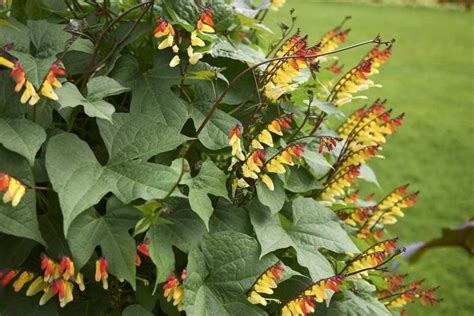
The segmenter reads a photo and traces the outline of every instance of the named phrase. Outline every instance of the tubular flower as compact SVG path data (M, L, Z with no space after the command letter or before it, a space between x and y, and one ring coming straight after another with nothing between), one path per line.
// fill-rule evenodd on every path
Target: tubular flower
M284 305L281 310L281 316L302 316L314 313L315 309L315 303L318 302L319 303L329 299L326 290L330 290L334 292L338 292L339 290L338 286L343 283L343 278L340 276L334 276L329 278L321 280L313 284L299 295L295 298L291 300Z
M285 5L286 1L287 0L271 0L270 6L270 10L275 11L277 11Z
M317 46L307 48L307 36L302 38L299 31L289 39L279 48L274 57L281 58L291 56L295 57L282 59L269 63L262 74L259 80L262 87L262 92L269 100L276 101L284 94L295 90L301 82L308 78L302 72L316 62L316 58L309 58L306 56L313 56L317 51Z
M107 280L109 275L107 270L109 263L107 259L108 258L102 257L100 259L96 260L96 267L95 278L96 282L98 282L102 281L103 287L104 289L108 289L108 282Z
M63 307L67 304L73 300L73 287L74 287L72 283L63 279L57 279L52 282L50 286L43 296L40 301L40 305L45 304L52 296L58 295L60 306Z
M399 238L393 238L395 239L391 239L380 242L374 245L368 250L366 252L367 254L379 252L383 252L386 254L391 254L396 248L397 250L396 242Z
M332 178L334 178L328 182L320 194L320 200L325 201L332 203L336 202L335 198L341 196L345 195L344 189L350 187L356 182L357 178L360 174L360 170L359 166L350 166L346 168L338 170Z
M29 105L34 105L38 102L40 98L34 87L32 83L26 79L26 76L24 71L24 67L20 63L16 63L10 74L11 77L15 79L16 82L15 91L19 93L24 86L25 88L20 100L23 104L29 101Z
M26 192L26 186L18 180L4 173L0 173L0 192L4 192L3 199L3 203L7 203L11 202L12 206L15 207L19 204L22 198Z
M82 274L83 273L77 272L74 278L74 282L79 286L80 291L84 291L85 289L84 278Z
M197 25L196 29L204 33L215 33L215 31L213 27L215 26L215 21L214 23L212 12L211 12L209 7L207 7L202 13L197 23Z
M149 245L151 241L149 239L145 239L143 242L137 245L137 253L135 262L136 266L140 266L141 264L141 259L139 254L141 254L147 257L151 256L150 255L148 245Z
M164 295L168 302L173 301L173 305L177 307L178 311L184 311L184 291L180 283L186 279L186 270L184 269L181 274L181 282L174 273L167 278L168 282L163 285Z
M30 285L27 290L26 295L27 296L33 296L42 291L43 291L49 287L49 283L45 282L42 276L38 276Z
M265 147L261 144L264 144L272 148L274 145L272 133L279 136L283 136L283 129L287 129L291 126L292 120L291 115L285 115L285 116L272 120L270 123L266 124L262 130L251 142L252 147L255 149L262 149Z
M59 266L59 272L65 280L69 280L72 276L73 277L75 273L75 269L73 261L68 257L67 256L63 256L60 261Z
M16 270L4 270L0 271L0 284L1 286L5 286L8 285L11 280L17 275L18 271Z
M48 282L52 280L60 277L59 268L59 266L50 258L46 255L42 253L41 262L41 268L43 271L43 277L45 282Z
M14 290L15 292L19 292L24 286L25 284L30 282L31 281L32 281L35 276L35 275L33 272L23 271L18 278L13 284Z
M15 66L15 64L7 59L1 56L0 57L0 66L3 66L7 68L13 69Z
M247 298L250 303L254 304L267 305L267 300L259 294L273 294L273 291L277 286L276 280L281 280L284 276L280 273L284 271L284 267L280 263L276 263L271 267L264 272L255 282L249 291L248 297Z
M369 52L365 58L366 59L372 59L373 61L372 70L371 74L377 74L379 69L381 65L385 64L392 53L392 45L388 46L383 52L380 48L380 44L378 44Z
M337 146L337 142L343 139L341 139L341 138L329 136L321 136L320 138L320 142L318 152L320 153L324 152L323 151L325 147L329 153L330 152Z
M263 150L256 150L248 154L243 165L242 166L242 173L245 178L258 179L258 175L261 171L262 166L263 168L265 159L266 159L265 154Z
M229 140L229 144L231 145L232 149L232 156L236 157L240 160L245 160L245 158L242 152L240 135L241 137L241 129L239 125L236 125L231 131L228 136Z

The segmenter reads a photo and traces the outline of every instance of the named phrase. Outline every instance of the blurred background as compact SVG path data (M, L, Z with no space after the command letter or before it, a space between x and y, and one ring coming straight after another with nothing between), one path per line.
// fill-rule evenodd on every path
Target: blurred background
M381 188L371 187L367 192L375 192L377 197L381 198L394 188L410 182L410 190L421 190L417 205L406 211L406 217L390 228L391 235L400 236L400 245L441 236L442 228L459 226L474 216L474 48L474 26L473 13L461 6L449 4L441 6L434 0L369 0L347 1L288 0L286 6L277 13L268 14L267 24L277 31L277 22L289 22L289 10L293 7L298 18L296 25L310 35L310 43L316 43L323 33L335 26L347 15L353 16L346 26L353 28L346 45L373 38L379 32L385 40L395 38L396 42L391 59L372 80L383 85L383 89L370 89L369 102L379 97L387 98L395 113L406 112L404 124L396 134L390 137L382 152L386 159L376 159L368 163L375 169ZM410 273L410 280L427 279L426 286L442 285L437 295L444 298L444 302L434 308L408 305L409 315L474 315L474 260L462 248L445 248L428 251L417 264L403 266L402 273ZM345 71L357 63L370 47L366 47L339 54L341 64L346 64ZM347 113L365 104L360 102L344 108Z

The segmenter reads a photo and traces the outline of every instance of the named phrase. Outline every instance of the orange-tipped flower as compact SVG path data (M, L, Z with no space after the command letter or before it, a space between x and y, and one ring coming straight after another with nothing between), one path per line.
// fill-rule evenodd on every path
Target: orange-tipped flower
M74 276L75 272L74 262L68 257L67 256L63 256L60 261L59 266L59 273L62 275L65 280L70 280L68 279Z
M58 278L59 276L59 272L58 265L50 258L46 255L42 253L41 262L41 268L43 272L44 281L48 282L53 278Z
M143 256L149 257L150 255L148 245L149 245L151 241L149 239L145 239L143 242L137 245L137 253L135 261L135 265L138 266L142 265L141 264L141 261L140 254L145 255Z
M240 125L237 124L230 132L228 136L229 140L229 144L231 145L232 149L232 155L240 160L245 160L245 156L243 154L241 144L241 138L240 140L241 134L241 130Z
M250 290L247 298L250 303L255 304L267 305L267 300L259 294L273 294L273 291L277 286L276 280L281 280L284 276L280 273L284 271L284 267L280 263L276 263L271 267L264 272L255 282Z
M14 208L18 205L25 194L27 189L25 185L17 179L12 177L9 175L4 173L0 173L0 192L4 192L3 198L3 202L6 203L12 202L11 203Z
M212 13L209 8L206 8L202 13L197 23L197 27L196 28L200 31L204 33L215 33L215 31L213 27L215 26L215 22L214 22Z
M186 279L186 270L184 269L181 274L181 282L174 273L167 277L167 283L163 284L164 296L169 303L173 299L173 305L177 307L178 311L184 311L184 291L180 283Z
M98 282L102 281L103 287L104 289L108 289L108 282L107 280L109 275L107 269L109 265L107 258L103 257L102 257L96 261L96 267L95 278L96 282Z
M350 187L356 182L357 178L360 174L360 166L350 166L346 168L338 170L327 184L320 194L320 200L332 203L336 202L335 198L345 195L345 189Z

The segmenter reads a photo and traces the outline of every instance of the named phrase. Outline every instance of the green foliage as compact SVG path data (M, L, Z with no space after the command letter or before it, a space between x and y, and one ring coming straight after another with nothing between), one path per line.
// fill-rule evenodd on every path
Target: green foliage
M279 9L276 3L264 1L254 6L252 1L152 1L135 4L131 1L75 2L62 4L24 0L7 8L7 17L0 25L0 145L0 247L16 254L0 260L0 281L6 286L13 277L14 285L0 289L2 315L31 314L65 315L70 313L124 315L177 314L183 310L190 315L289 315L307 314L305 302L315 302L318 312L330 314L389 314L393 301L381 298L387 288L380 267L400 253L392 240L382 241L376 234L392 222L385 215L401 216L391 206L370 226L351 227L343 205L357 210L371 203L351 198L357 177L377 184L375 173L364 163L374 155L364 143L389 136L398 125L388 111L389 121L373 119L378 129L355 141L324 119L343 120L340 100L374 85L366 76L372 75L387 60L377 48L386 43L376 38L368 71L364 60L354 70L358 76L348 79L357 89L327 82L331 74L320 67L348 35L336 28L335 35L313 47L298 33L292 37L291 27L282 26L281 38L276 38L262 23L269 9ZM405 209L415 202L402 196ZM324 51L325 41L331 41L330 50Z

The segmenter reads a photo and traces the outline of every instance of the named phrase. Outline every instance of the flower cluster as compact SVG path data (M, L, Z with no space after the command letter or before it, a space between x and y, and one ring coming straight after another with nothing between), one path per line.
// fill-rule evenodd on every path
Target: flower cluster
M332 51L338 48L340 44L345 42L346 39L350 32L350 29L341 30L344 23L347 19L345 19L342 24L332 29L324 34L320 41L319 49L318 51L322 53Z
M413 288L406 286L401 293L395 293L379 299L383 300L388 299L384 306L390 309L395 309L403 307L409 303L419 300L422 305L428 305L432 306L442 301L442 299L437 298L433 295L440 287L436 287L428 289L423 289L419 290L419 287Z
M350 166L345 168L339 168L332 175L321 192L319 196L320 200L324 201L327 203L336 203L336 198L345 195L345 189L350 187L356 182L358 177L360 174L360 166Z
M317 59L307 57L315 54L318 50L318 46L308 47L307 42L307 36L302 37L299 31L283 44L282 44L273 57L278 59L268 64L261 76L259 82L264 96L273 101L277 100L284 94L295 90L302 80L302 74L303 70L308 69ZM290 56L295 56L297 57L285 58Z
M393 134L402 123L404 114L395 117L391 117L391 111L385 109L386 101L380 101L378 98L369 108L363 107L355 111L337 130L338 134L341 138L350 142L350 150L356 150L368 146L375 146L385 144L387 136Z
M271 267L264 272L254 283L250 290L247 298L250 303L255 304L259 304L265 306L267 305L267 299L260 294L266 294L270 295L273 294L273 290L277 287L276 281L282 279L283 277L282 273L284 270L283 264L277 263Z
M354 99L366 99L366 96L352 96L356 93L367 90L372 87L381 87L381 85L376 85L369 77L377 72L379 67L384 64L390 55L391 50L391 46L380 52L379 46L375 46L377 47L370 51L358 65L354 67L347 73L335 84L331 93L330 98L337 107L341 106L352 101Z
M367 216L366 218L360 225L358 236L360 238L366 238L371 235L373 230L382 230L384 225L391 225L396 223L397 221L396 217L404 217L403 209L410 208L415 205L419 192L415 192L410 194L407 193L407 184L396 189L378 203ZM345 222L349 224L354 224L350 222Z
M390 239L375 244L368 249L363 253L357 256L353 259L346 265L346 269L348 274L358 276L362 276L366 277L368 275L368 271L383 265L387 257L392 254L396 251L398 251L396 244L396 239Z
M25 88L20 99L21 103L28 103L31 105L35 105L40 99L40 95L56 101L59 99L57 95L54 91L54 88L58 88L62 86L61 82L55 76L65 76L64 66L59 60L51 65L50 69L40 86L39 92L35 89L34 85L28 80L24 71L24 67L18 62L14 63L5 58L0 56L0 65L12 69L10 75L16 82L15 91L18 92Z
M17 179L12 177L9 175L4 173L0 173L0 192L4 192L3 199L3 203L7 203L11 202L12 206L15 207L19 204L23 196L25 195L27 188L22 182Z
M260 180L272 191L274 190L274 185L272 180L267 173L275 173L280 174L286 172L284 165L294 166L293 157L300 158L304 150L304 146L300 144L290 144L266 161L265 146L274 147L274 140L272 135L283 136L283 130L289 128L293 120L290 115L277 118L264 125L264 128L257 133L250 142L252 150L245 155L242 151L241 130L239 125L235 126L229 133L229 143L232 147L232 155L242 162L240 170L242 177L235 183L239 187L248 187L249 185L245 179Z
M167 283L163 284L164 296L169 303L173 299L173 306L177 306L178 311L184 311L184 291L181 285L186 278L187 273L185 268L183 269L180 276L179 280L174 273L167 277Z
M8 283L19 274L13 285L14 291L19 292L26 284L31 282L26 292L26 296L33 296L43 291L39 304L44 305L53 297L58 295L61 308L73 300L73 294L74 284L78 285L81 291L85 290L83 275L79 272L75 271L74 262L68 257L63 255L58 264L43 253L41 261L41 268L44 274L37 276L34 272L24 271L20 273L16 270L9 270L3 277L1 283L4 287ZM3 272L0 272L0 280L2 277Z
M137 267L141 265L142 261L141 259L140 254L146 257L150 257L150 254L148 246L149 245L151 241L149 239L145 239L143 242L137 245L137 252L135 260L135 264Z
M194 30L190 34L190 43L186 50L188 57L188 62L191 64L196 64L203 56L203 52L196 52L195 49L205 47L206 43L202 38L201 34L211 33L215 33L214 27L215 25L212 14L208 6L202 13L198 20ZM163 38L157 48L161 50L171 47L175 55L170 62L170 67L175 67L181 63L179 53L180 49L178 45L182 42L180 38L176 39L177 35L172 25L161 17L157 17L156 22L157 26L154 31L154 36L157 38Z
M338 286L343 283L343 277L338 275L325 279L321 280L313 284L296 297L297 298L292 299L283 306L281 310L281 316L302 316L314 313L315 309L315 302L320 303L329 299L329 297L326 292L326 290L330 290L334 292L338 292L339 290Z

